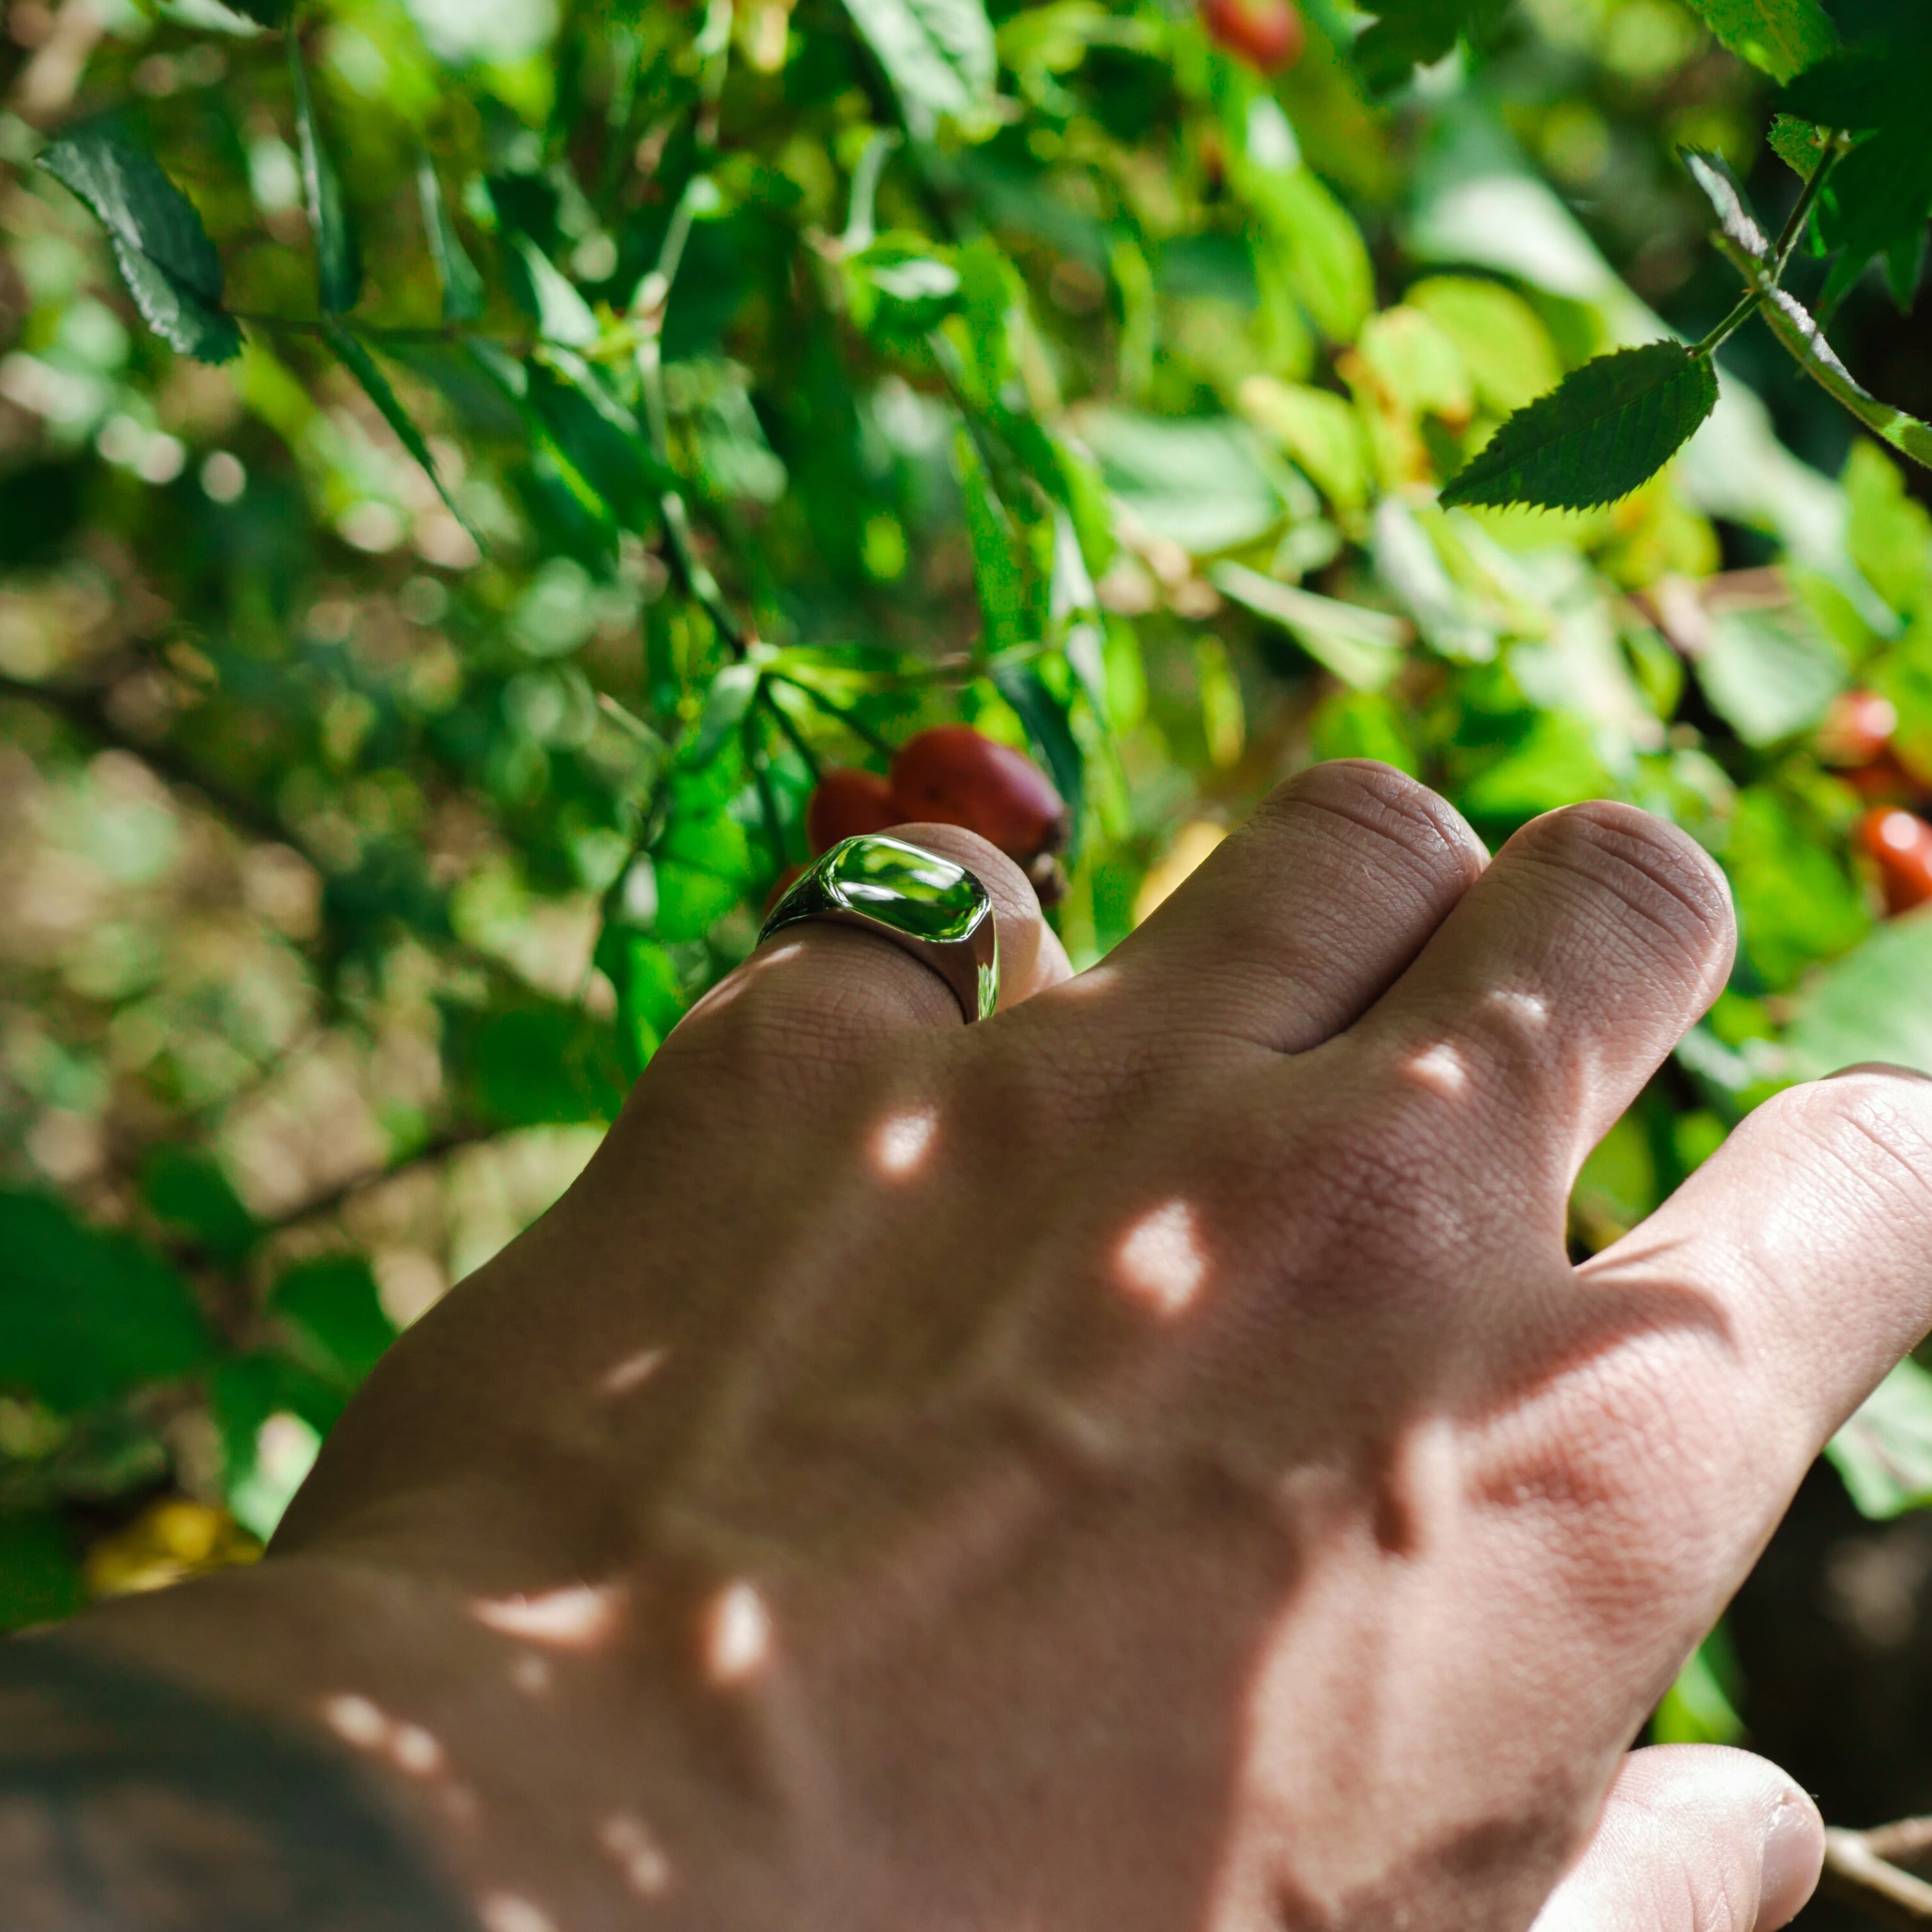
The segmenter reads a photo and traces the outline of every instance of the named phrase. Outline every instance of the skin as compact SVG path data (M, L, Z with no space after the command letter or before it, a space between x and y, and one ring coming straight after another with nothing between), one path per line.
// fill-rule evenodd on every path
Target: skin
M1385 766L1342 762L1291 781L1102 966L1073 980L1016 870L968 832L914 826L899 835L970 864L998 903L1005 1010L969 1029L938 977L886 943L844 928L788 929L694 1010L656 1058L592 1166L552 1213L410 1332L350 1409L260 1568L104 1610L62 1639L305 1733L363 1764L490 1932L784 1924L792 1931L1202 1932L1740 1932L1784 1924L1816 1880L1819 1821L1783 1774L1738 1753L1624 1752L1647 1712L1748 1569L1818 1448L1932 1318L1932 1082L1866 1070L1772 1101L1647 1224L1580 1268L1565 1254L1565 1202L1580 1163L1725 982L1734 930L1722 877L1688 839L1632 808L1590 804L1538 820L1492 860L1444 802Z

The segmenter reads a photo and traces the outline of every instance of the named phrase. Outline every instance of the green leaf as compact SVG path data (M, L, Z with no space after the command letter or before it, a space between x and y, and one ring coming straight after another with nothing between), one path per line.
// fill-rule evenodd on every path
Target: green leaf
M1814 0L1690 0L1694 7L1726 50L1760 68L1782 84L1832 52L1839 44L1835 28Z
M634 1079L684 1011L682 990L675 966L663 945L643 933L607 922L596 948L596 964L612 982L619 1004L618 1043L628 1075Z
M1376 308L1373 267L1360 229L1348 211L1310 168L1299 166L1286 170L1252 168L1244 177L1250 197L1280 246L1289 284L1302 308L1327 338L1336 343L1352 342Z
M1874 930L1862 945L1823 969L1802 992L1798 1014L1785 1038L1792 1070L1800 1078L1822 1077L1849 1066L1880 1060L1932 1074L1932 1004L1924 991L1932 982L1932 918L1922 914L1886 922Z
M993 30L982 0L845 0L846 10L897 92L908 123L919 133L928 132L942 114L972 121L984 116L992 106L997 64Z
M575 1006L534 1002L486 1013L446 1040L446 1052L463 1066L478 1112L508 1127L614 1120L624 1097L625 1082L608 1029Z
M284 28L292 13L294 0L220 0L220 3L267 29L275 30Z
M1847 667L1799 604L1790 602L1764 608L1720 610L1712 619L1708 641L1694 664L1700 685L1713 709L1733 727L1742 742L1755 746L1768 746L1815 726L1847 680Z
M1211 566L1208 574L1215 587L1235 602L1286 628L1308 654L1354 690L1373 693L1387 685L1400 667L1412 628L1400 617L1333 599L1276 580L1239 563L1226 562Z
M160 1220L184 1232L215 1256L232 1262L240 1260L253 1246L262 1230L215 1159L206 1150L164 1143L151 1148L142 1160L138 1189L144 1203Z
M558 270L530 236L520 232L512 237L514 251L511 259L520 271L524 285L520 292L525 305L537 321L538 333L544 340L570 348L584 348L598 340L602 327L578 289Z
M432 161L426 152L418 156L417 178L419 200L426 236L441 289L442 316L445 322L455 323L475 320L483 313L485 292L482 276L462 245L448 208Z
M173 1378L200 1366L207 1358L209 1340L200 1312L182 1276L160 1256L127 1235L99 1230L78 1220L64 1204L48 1196L0 1191L0 1252L8 1258L4 1285L0 1286L0 1386L26 1391L59 1412L74 1411L151 1382Z
M1694 1654L1659 1705L1651 1724L1651 1742L1654 1744L1736 1744L1744 1736L1746 1728L1726 1687L1728 1678L1735 1690L1736 1668L1722 1624Z
M1768 137L1768 145L1793 172L1808 181L1823 157L1827 136L1826 131L1812 123L1790 114L1774 115Z
M1287 509L1282 493L1264 463L1262 447L1249 425L1234 416L1171 420L1115 409L1089 411L1080 418L1081 432L1099 460L1106 486L1147 529L1198 556L1232 549L1252 542L1281 524Z
M58 1621L78 1612L86 1603L88 1592L74 1555L71 1532L56 1514L38 1512L0 1516L0 1631L10 1631Z
M396 1338L398 1331L382 1306L377 1286L368 1262L360 1256L333 1255L296 1263L283 1274L269 1297L268 1308L289 1329L297 1344L297 1359L348 1391L358 1386Z
M1896 1366L1842 1430L1827 1444L1826 1451L1860 1513L1871 1520L1885 1520L1932 1503L1932 1376L1909 1358Z
M1768 287L1764 258L1734 235L1726 232L1718 237L1718 245L1749 281L1765 291L1765 301L1758 311L1803 371L1885 442L1926 467L1932 468L1932 425L1872 396L1852 375L1832 348L1814 316L1786 289Z
M372 355L360 340L333 321L326 326L327 339L338 357L354 376L413 458L420 464L444 502L482 549L482 540L444 483L425 436L404 407Z
M320 304L326 313L338 316L354 308L361 292L363 274L358 247L346 211L339 178L320 133L305 66L296 38L290 36L287 44L304 200L316 249Z
M1442 493L1444 506L1528 504L1562 509L1586 509L1618 501L1662 469L1715 408L1719 387L1710 360L1675 342L1661 341L1596 358L1574 371L1558 388L1508 418L1475 458Z
M982 650L987 654L998 653L1032 640L1028 580L1011 517L995 492L970 435L962 430L957 436L956 452L976 592L982 621Z
M1556 346L1540 318L1523 298L1498 282L1467 277L1442 276L1427 278L1409 289L1404 302L1430 317L1456 347L1485 406L1503 415L1522 408L1559 385L1564 371Z
M1846 539L1852 560L1867 580L1894 612L1910 616L1932 602L1932 514L1907 491L1903 472L1876 446L1861 438L1852 447L1840 479L1850 510Z
M148 326L177 350L203 362L224 362L239 351L239 328L222 307L224 280L220 261L195 208L149 156L115 127L97 122L64 134L42 151L37 163L80 197L106 229L118 269Z
M1746 788L1737 795L1723 857L1738 907L1741 953L1750 968L1770 991L1784 991L1819 961L1847 953L1870 932L1871 920L1846 861L1842 836L1821 825L1772 787L1761 784Z
M1368 85L1380 91L1406 82L1414 66L1432 64L1449 54L1464 32L1484 31L1501 16L1505 0L1372 0L1369 10L1380 16L1354 45L1354 59Z
M680 755L680 765L693 769L704 767L712 760L745 717L757 694L761 674L757 665L740 662L726 665L714 676L707 690L697 729Z

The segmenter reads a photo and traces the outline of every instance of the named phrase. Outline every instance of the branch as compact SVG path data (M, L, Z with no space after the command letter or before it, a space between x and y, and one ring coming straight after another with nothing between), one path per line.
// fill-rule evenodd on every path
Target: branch
M263 1224L264 1234L274 1234L336 1212L360 1192L436 1164L466 1148L496 1138L511 1130L472 1123L442 1129L400 1160L360 1171Z
M1932 1886L1890 1862L1891 1857L1914 1856L1932 1848L1932 1820L1916 1818L1863 1832L1832 1827L1826 1832L1826 1851L1820 1890L1861 1910L1881 1924L1909 1929L1932 1926Z

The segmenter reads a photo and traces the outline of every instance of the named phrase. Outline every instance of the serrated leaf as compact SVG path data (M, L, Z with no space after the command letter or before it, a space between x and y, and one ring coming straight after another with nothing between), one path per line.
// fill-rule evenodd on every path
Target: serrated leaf
M1750 206L1744 189L1722 158L1700 150L1687 149L1681 155L1687 172L1703 194L1716 215L1723 235L1759 260L1768 261L1772 245Z
M364 344L338 323L326 324L326 336L332 350L364 390L410 454L422 468L442 500L481 550L482 539L446 485L424 436L397 396L388 380Z
M1838 46L1837 31L1814 0L1691 0L1691 4L1724 47L1783 83L1829 54Z
M1444 506L1527 504L1559 509L1587 509L1618 501L1658 473L1711 413L1718 400L1718 382L1709 360L1674 342L1662 341L1594 358L1574 372L1558 388L1506 420L1489 443L1442 494Z
M1827 136L1826 131L1816 124L1793 115L1781 113L1774 116L1768 136L1768 144L1785 164L1802 178L1808 178L1823 156Z
M997 68L994 34L982 0L844 0L847 10L891 82L915 131L928 131L941 114L970 120L984 115L992 106Z
M482 276L462 245L453 223L430 158L426 152L418 156L418 189L425 232L440 287L443 320L448 323L475 320L483 313L485 292Z
M180 352L211 363L226 361L241 347L238 328L222 307L223 274L220 261L196 209L149 155L116 128L99 122L64 134L43 150L37 162L83 200L106 230L122 274L148 326Z
M291 35L288 48L298 149L305 204L316 250L320 304L327 314L338 315L352 309L362 291L362 269L358 246L346 212L338 172L320 136L305 66L297 40Z
M1759 312L1804 371L1886 442L1928 468L1932 468L1932 426L1873 396L1853 377L1831 346L1815 317L1787 290L1766 288L1766 299ZM1750 283L1766 288L1763 260L1726 235L1720 236L1719 245Z

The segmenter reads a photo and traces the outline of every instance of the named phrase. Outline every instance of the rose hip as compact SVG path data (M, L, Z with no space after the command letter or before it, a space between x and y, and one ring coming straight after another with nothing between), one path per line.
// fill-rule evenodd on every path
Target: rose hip
M1276 74L1292 67L1303 57L1306 33L1300 14L1292 0L1202 0L1202 17L1208 36L1224 49L1264 74Z
M807 834L814 854L822 854L847 838L884 831L912 816L896 806L892 788L886 779L874 772L857 768L834 768L824 772L806 808Z
M1868 812L1860 822L1858 837L1862 848L1878 866L1888 911L1894 916L1932 901L1932 825L1912 812L1894 807L1882 807Z
M1064 843L1068 827L1066 808L1049 779L1026 754L964 725L938 727L919 734L902 746L891 763L891 787L901 819L958 824L977 832L1024 865Z
M1869 689L1852 689L1842 692L1834 698L1816 734L1820 752L1826 762L1838 766L1862 767L1885 758L1898 724L1898 713L1891 700Z

